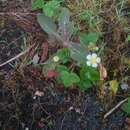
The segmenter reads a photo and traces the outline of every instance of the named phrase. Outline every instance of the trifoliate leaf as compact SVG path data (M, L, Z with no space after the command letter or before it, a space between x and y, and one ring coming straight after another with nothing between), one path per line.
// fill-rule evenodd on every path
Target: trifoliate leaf
M99 71L98 73L97 69L90 67L89 67L85 65L84 64L81 68L80 73L80 83L79 81L78 85L81 90L86 90L92 87L92 83L93 83L99 80Z
M80 78L85 81L88 80L92 82L97 81L100 79L99 73L96 68L89 67L87 66L83 66L80 71Z
M68 87L74 84L74 83L78 83L80 80L80 79L77 74L70 72L72 73L70 73L66 71L62 71L60 75L61 77L61 79L65 87Z

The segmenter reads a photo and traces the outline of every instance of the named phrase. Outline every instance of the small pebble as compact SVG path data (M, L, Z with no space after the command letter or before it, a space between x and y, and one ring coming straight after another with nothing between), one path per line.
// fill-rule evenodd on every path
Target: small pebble
M32 61L34 65L38 64L40 58L39 58L38 54L35 54Z
M77 108L75 109L76 113L81 113L81 112L79 108Z
M27 128L26 126L25 130L29 130L28 126Z
M69 109L69 111L75 110L74 109L72 105Z
M128 84L124 83L121 84L121 89L124 90L128 90L129 87Z
M37 96L42 97L44 94L44 92L38 90L35 92L35 96Z
M34 101L36 98L36 96L33 96Z

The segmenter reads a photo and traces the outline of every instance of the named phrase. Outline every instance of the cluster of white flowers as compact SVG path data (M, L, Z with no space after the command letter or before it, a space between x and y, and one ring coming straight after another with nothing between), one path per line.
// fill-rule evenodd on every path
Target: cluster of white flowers
M98 57L96 53L91 53L93 54L88 54L86 57L87 60L86 63L88 66L92 66L92 67L96 68L101 61L100 57Z

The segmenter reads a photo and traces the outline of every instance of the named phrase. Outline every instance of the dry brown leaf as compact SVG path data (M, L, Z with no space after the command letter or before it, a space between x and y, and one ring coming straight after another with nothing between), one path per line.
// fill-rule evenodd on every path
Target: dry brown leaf
M127 130L130 130L130 118L126 118L126 122Z
M126 118L126 122L129 126L130 124L130 118Z
M43 42L41 49L40 55L41 57L40 63L41 63L46 59L48 52L48 43L47 42Z
M104 80L107 76L107 72L105 67L101 64L99 64L99 68L100 76L100 80Z

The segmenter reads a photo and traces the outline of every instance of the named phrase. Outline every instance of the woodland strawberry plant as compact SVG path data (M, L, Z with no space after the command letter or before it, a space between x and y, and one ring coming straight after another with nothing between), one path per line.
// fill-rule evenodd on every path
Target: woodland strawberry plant
M62 49L57 50L57 52L49 57L49 59L42 64L43 71L44 75L48 78L55 78L59 84L63 84L66 88L71 87L77 86L78 87L82 90L86 90L94 86L99 86L101 93L101 94L106 92L104 92L104 86L105 86L103 81L106 77L107 75L106 70L102 64L101 65L101 60L100 56L99 56L103 48L97 47L97 43L99 43L102 41L100 40L102 36L100 32L94 31L83 31L79 29L77 24L72 20L72 15L69 9L63 6L65 2L61 1L56 1L52 0L48 1L40 0L35 0L33 4L33 9L42 9L43 12L37 14L37 20L44 32L48 34L48 41L52 41L49 43L52 44L55 40L60 45ZM112 93L112 95L115 95L119 87L118 80L114 79L107 82L109 86L109 89ZM81 13L80 13L79 17L82 21L86 20L85 17L89 17L91 13L89 12L83 12ZM93 22L93 26L90 21L89 20L89 25L91 24L91 27L94 28L94 20ZM48 13L51 12L50 14ZM128 37L127 40L128 42Z
M33 9L41 8L43 9L43 13L41 13L37 14L37 18L38 22L42 28L48 35L49 39L51 37L55 38L62 47L62 49L57 50L57 52L51 56L50 57L47 61L43 63L43 71L44 75L48 76L51 78L56 78L57 82L64 85L66 88L69 87L78 86L81 90L85 90L93 86L97 85L100 79L100 77L98 69L98 65L100 64L101 60L98 54L99 49L96 45L96 44L98 40L101 35L97 32L80 32L77 28L75 24L70 20L71 16L69 9L60 6L61 1L56 1L52 0L47 2L40 0L38 0L33 3ZM74 42L73 39L74 36L79 37L79 43ZM57 17L57 19L53 18L55 11L59 13ZM52 8L51 9L51 4L54 5L54 3L57 5ZM47 75L50 74L51 76ZM50 14L48 13L51 12Z

